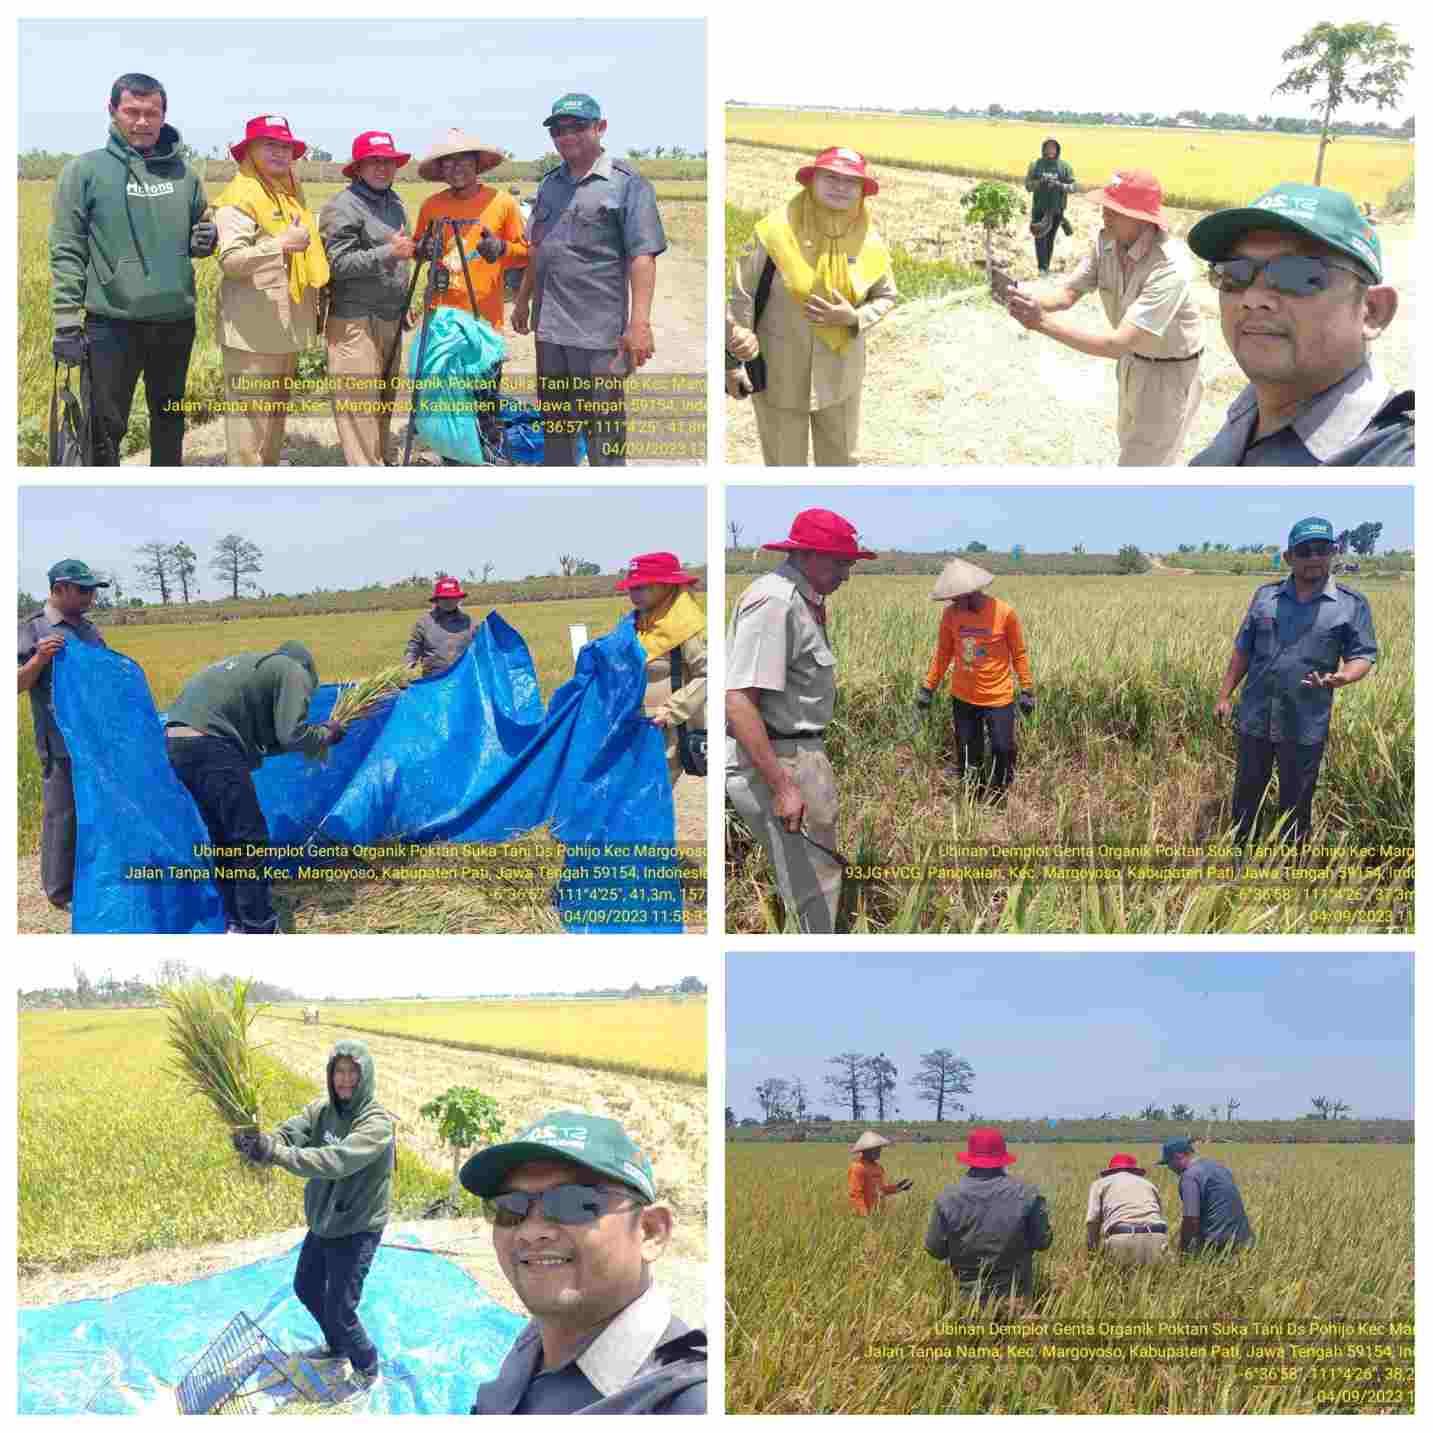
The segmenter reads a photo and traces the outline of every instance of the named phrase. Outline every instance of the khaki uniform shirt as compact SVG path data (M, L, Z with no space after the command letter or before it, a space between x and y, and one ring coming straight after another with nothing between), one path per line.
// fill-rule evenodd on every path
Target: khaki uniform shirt
M737 600L727 637L727 690L759 688L758 708L769 732L788 736L820 733L830 722L834 709L836 660L825 631L812 609L822 602L790 557L776 571L758 578ZM728 769L736 769L749 763L735 738L728 738Z
M42 611L19 623L18 665L23 667L32 657L41 638L56 634L94 646L106 646L99 629L83 615L67 619L47 600ZM50 757L68 759L69 755L63 736L56 722L53 704L53 660L43 670L29 692L37 751L42 761Z
M1155 1185L1146 1177L1126 1171L1100 1176L1090 1185L1085 1222L1099 1221L1101 1238L1107 1237L1109 1229L1120 1224L1144 1225L1164 1223L1158 1191Z
M816 329L804 316L801 305L788 293L778 269L775 273L759 326L755 327L767 365L767 385L763 397L772 407L802 411L816 411L842 403L860 392L865 372L865 333L894 307L899 295L891 274L885 274L855 303L859 331L842 354L836 354L816 337ZM768 255L760 241L755 238L737 262L728 316L744 328L753 329L755 295Z
M1202 320L1194 293L1195 264L1185 244L1160 231L1147 231L1128 252L1133 262L1127 267L1122 261L1114 238L1102 230L1096 237L1089 252L1065 284L1079 294L1098 290L1111 326L1118 329L1127 319L1143 331L1131 352L1139 356L1154 359L1187 358L1201 351L1204 343Z
M216 210L215 221L219 236L217 254L223 276L219 289L218 310L221 346L250 352L275 355L301 352L316 343L317 291L309 286L296 306L290 296L287 257L279 248L279 238L266 233L240 209L228 204ZM265 396L274 398L293 397L285 392Z
M646 665L647 686L642 709L649 716L664 712L677 724L687 723L698 729L706 728L706 686L707 650L704 635L697 633L682 644L680 648L683 666L683 685L674 692L671 685L672 667L670 651L648 661Z

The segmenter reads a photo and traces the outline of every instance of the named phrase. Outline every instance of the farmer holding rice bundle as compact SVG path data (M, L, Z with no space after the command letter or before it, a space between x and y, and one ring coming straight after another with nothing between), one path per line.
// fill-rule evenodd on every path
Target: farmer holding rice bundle
M931 594L931 601L945 601L936 650L916 699L918 718L926 714L948 667L951 671L950 690L957 756L953 774L960 779L972 778L984 794L1002 796L1012 783L1016 763L1015 716L1017 701L1011 675L1012 668L1020 681L1019 710L1028 717L1037 706L1027 648L1019 619L1008 604L981 591L994 580L992 573L958 557L944 567ZM985 768L985 742L988 730L993 754L993 770Z
M457 578L442 576L435 581L432 591L430 612L416 622L404 649L404 663L410 667L419 667L425 676L444 673L460 659L472 641L476 629L471 615L461 610L459 603L468 595Z
M882 1149L892 1142L874 1131L866 1130L850 1148L853 1158L847 1169L848 1198L854 1212L864 1217L878 1211L883 1198L896 1193L909 1191L913 1184L909 1178L888 1186L884 1181L884 1173L880 1164Z
M244 653L218 661L191 678L167 713L165 736L169 763L195 801L213 844L238 853L218 860L216 877L229 933L272 934L279 932L267 878L263 873L268 830L251 774L267 756L296 751L315 758L344 737L346 727L336 719L315 725L307 722L308 704L319 682L312 656L304 645L291 641L268 653Z
M817 466L853 466L859 437L861 393L865 369L865 333L888 313L898 298L890 256L867 212L866 199L880 190L862 155L847 148L829 148L796 172L802 191L758 222L753 239L737 261L729 303L728 352L737 360L765 359L765 387L752 396L766 466L806 466L809 449ZM752 382L737 369L733 382L749 392Z
M643 704L644 715L663 731L670 780L674 786L683 772L678 733L684 725L706 732L706 615L688 590L698 579L682 570L675 553L659 552L634 556L626 575L616 583L615 591L627 591L634 608L631 616L638 640L647 656L647 687ZM681 670L681 681L674 679L677 664Z
M1103 1246L1106 1256L1114 1263L1124 1265L1154 1264L1164 1259L1168 1252L1167 1225L1162 1212L1158 1190L1131 1154L1116 1153L1090 1186L1086 1214L1087 1248L1092 1254Z
M307 150L306 144L295 139L284 116L262 115L247 121L245 137L229 149L240 170L214 201L222 279L219 292L219 323L225 375L227 462L231 465L277 466L300 353L317 342L318 292L329 282L330 271L319 232L319 220L306 205L303 187L292 166Z
M1031 162L1024 181L1025 188L1032 196L1030 231L1034 240L1038 272L1042 277L1049 274L1057 233L1062 229L1068 236L1072 231L1065 210L1068 197L1075 189L1074 175L1070 165L1062 159L1060 142L1052 136L1043 141L1039 158Z
M363 1041L344 1039L333 1045L326 1066L327 1096L314 1100L271 1134L236 1131L232 1138L236 1149L258 1167L273 1165L305 1180L304 1211L309 1231L301 1247L293 1290L320 1327L324 1343L304 1351L304 1356L318 1360L348 1358L356 1393L368 1392L380 1380L379 1355L356 1312L364 1284L389 1217L396 1152L395 1121L376 1101L374 1061Z

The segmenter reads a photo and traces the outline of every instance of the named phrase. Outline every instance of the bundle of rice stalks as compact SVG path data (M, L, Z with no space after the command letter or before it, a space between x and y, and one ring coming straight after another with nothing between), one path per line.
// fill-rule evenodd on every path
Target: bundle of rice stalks
M250 982L236 980L229 990L200 979L163 988L160 994L168 1010L169 1042L177 1058L166 1068L196 1093L209 1100L226 1123L233 1127L258 1130L260 1082L249 1030L262 1007L249 1003Z
M344 684L330 714L330 719L346 726L352 723L372 716L390 703L421 674L420 669L399 663L354 683Z

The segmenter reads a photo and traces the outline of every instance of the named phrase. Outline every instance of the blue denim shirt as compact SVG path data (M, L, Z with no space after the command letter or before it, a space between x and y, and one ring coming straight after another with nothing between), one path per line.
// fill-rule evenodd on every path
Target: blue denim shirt
M1273 741L1312 745L1326 741L1334 694L1332 689L1302 686L1303 679L1310 671L1333 672L1342 660L1361 658L1377 661L1377 650L1370 608L1364 596L1329 579L1322 590L1306 603L1296 600L1293 577L1261 586L1256 590L1234 645L1250 658L1237 717L1240 732Z

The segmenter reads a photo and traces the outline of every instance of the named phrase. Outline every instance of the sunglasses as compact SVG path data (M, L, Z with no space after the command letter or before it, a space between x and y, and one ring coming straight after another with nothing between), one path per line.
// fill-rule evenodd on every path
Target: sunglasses
M551 135L561 135L574 134L583 132L591 127L590 122L564 122L549 126Z
M1249 288L1260 273L1264 273L1267 284L1279 293L1296 297L1307 297L1326 291L1332 284L1331 271L1343 271L1364 279L1359 269L1317 257L1294 255L1281 255L1264 261L1242 258L1224 260L1213 264L1210 271L1210 281L1221 293L1241 293Z
M1321 557L1330 554L1333 549L1333 544L1327 541L1313 541L1298 544L1293 550L1295 556L1299 558Z
M538 1193L516 1191L504 1193L483 1200L485 1210L498 1228L516 1228L524 1222L533 1207L540 1204L545 1218L563 1225L578 1226L590 1224L633 1197L629 1194L600 1187L570 1184L553 1187Z

